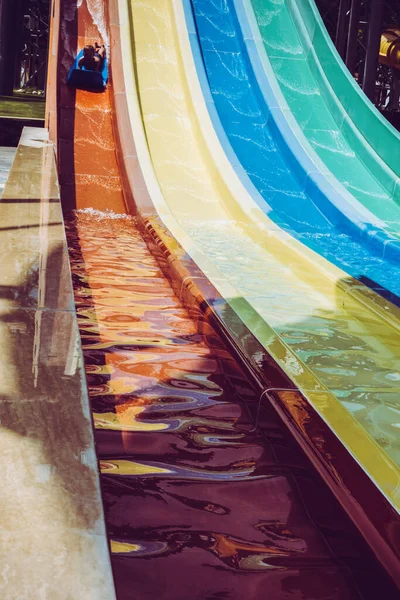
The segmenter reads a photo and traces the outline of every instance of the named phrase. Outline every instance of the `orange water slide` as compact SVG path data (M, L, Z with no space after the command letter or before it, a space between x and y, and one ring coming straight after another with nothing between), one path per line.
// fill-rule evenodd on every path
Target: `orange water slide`
M59 177L61 188L61 196L64 211L76 208L94 208L98 210L111 210L117 213L122 213L126 211L117 162L112 120L112 81L103 93L94 93L67 87L66 80L68 71L79 50L87 44L103 41L109 50L109 29L106 3L98 0L53 0L50 46L50 62L47 95L47 107L46 124L50 132L50 139L56 144Z

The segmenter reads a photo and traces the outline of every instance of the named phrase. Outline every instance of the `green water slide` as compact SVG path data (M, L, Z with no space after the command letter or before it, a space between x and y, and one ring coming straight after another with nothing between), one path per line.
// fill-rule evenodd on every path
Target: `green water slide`
M341 184L366 208L383 222L384 230L398 238L400 234L400 134L389 124L363 93L347 69L334 46L320 16L314 0L251 0L269 64L279 84L284 100L298 123L304 135L305 150L312 156L317 154L337 181Z

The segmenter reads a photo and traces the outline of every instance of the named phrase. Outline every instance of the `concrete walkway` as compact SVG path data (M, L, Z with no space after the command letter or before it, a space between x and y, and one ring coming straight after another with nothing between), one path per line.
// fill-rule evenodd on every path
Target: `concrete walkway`
M0 252L2 259L0 279L0 462L2 473L0 492L1 521L0 534L0 597L9 600L95 600L114 600L115 596L104 520L87 387L75 308L53 146L48 140L48 131L42 128L25 128L0 201Z

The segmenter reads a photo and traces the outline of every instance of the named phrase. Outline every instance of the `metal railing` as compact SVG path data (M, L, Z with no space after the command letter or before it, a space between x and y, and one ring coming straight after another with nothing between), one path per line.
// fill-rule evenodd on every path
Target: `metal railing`
M399 96L400 80L400 70L392 66L378 61L380 40L382 32L386 29L392 29L400 26L400 0L315 0L329 33L348 68L365 92L380 110L391 113L400 111L400 100Z
M26 93L35 95L44 96L46 87L47 56L48 52L50 5L49 0L22 0L22 18L20 22L20 29L17 33L18 37L18 46L19 50L16 57L15 72L14 91L19 94Z

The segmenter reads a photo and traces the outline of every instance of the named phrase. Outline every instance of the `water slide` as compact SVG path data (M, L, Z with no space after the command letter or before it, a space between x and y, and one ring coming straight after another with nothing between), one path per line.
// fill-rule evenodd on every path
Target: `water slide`
M321 209L320 200L326 191L322 183L318 190L303 183L297 172L305 151L302 145L296 148L296 123L288 109L279 104L279 87L272 69L263 71L257 47L257 32L251 24L251 8L248 3L244 11L242 2L227 1L222 4L193 0L194 15L192 48L205 95L212 93L208 101L208 109L219 138L241 181L258 205L278 225L361 282L367 282L372 296L392 290L392 300L399 284L399 270L397 265L376 255L368 246L343 233L340 227L340 219L329 219ZM291 324L294 319L282 317L277 329L286 343L320 380L382 446L398 465L398 458L389 450L388 435L397 440L395 395L397 358L393 355L393 374L378 375L372 362L354 353L354 333L344 344L343 329L336 329L337 323L330 321L327 329L325 320ZM289 43L276 23L267 39L271 47L285 53ZM301 99L296 104L305 107L309 101L308 116L318 113L310 97L310 85L293 85ZM274 3L275 11L259 8L259 17L270 25L286 5ZM305 60L297 57L291 63L292 79L297 75L297 60L301 66ZM192 24L190 2L186 2L186 18ZM387 304L387 313L397 314L392 304ZM328 136L328 130L317 130L318 134ZM264 313L266 322L271 323L271 317ZM201 44L201 54L198 46L197 33ZM330 273L332 265L324 264ZM360 286L360 293L369 293ZM354 388L350 381L355 375ZM332 346L332 337L338 340ZM281 315L287 308L283 304ZM396 334L392 332L394 344Z
M307 61L300 52L301 45L295 42L295 34L286 22L278 19L287 4L273 4L275 10L259 7L259 21L268 23L269 29L265 36L272 49L270 58L266 54L250 3L246 3L229 1L225 3L223 12L217 4L193 0L196 26L200 36L201 54L196 64L200 73L203 59L217 114L213 122L221 121L224 130L220 137L232 161L239 160L242 166L237 171L253 197L274 222L346 272L394 302L399 303L400 282L398 262L388 261L388 249L394 245L376 245L376 236L371 237L372 230L365 231L367 215L362 223L357 212L351 208L356 199L333 176L323 153L328 154L343 181L352 171L362 181L372 197L379 198L373 190L378 184L342 139L343 135L338 131L315 83L307 80L302 72ZM291 78L283 82L282 75L273 71L271 65L286 65ZM314 136L321 150L321 157L317 155L304 135ZM284 54L285 58L274 58L275 54ZM352 166L352 155L359 167ZM288 96L287 103L280 87ZM354 229L347 227L349 219ZM337 146L331 148L334 139Z
M393 503L398 506L398 437L393 422L393 402L396 392L396 377L398 357L398 315L396 307L384 301L347 274L301 244L266 216L245 188L226 156L215 133L199 83L191 52L189 37L197 35L194 27L188 35L181 2L165 2L158 4L132 2L130 6L133 35L130 39L136 62L130 64L131 46L124 48L124 82L136 72L138 95L136 102L143 118L144 132L132 111L136 96L134 80L128 90L132 125L137 141L141 135L144 146L137 153L141 168L145 168L154 203L165 224L256 337L310 401L324 413L324 417ZM382 467L390 477L382 477Z
M125 153L133 185L138 171L164 225L186 251L229 305L321 414L391 502L397 508L398 474L394 449L397 437L393 422L393 398L396 393L397 335L397 309L314 253L310 252L270 220L250 197L222 150L211 122L203 95L207 90L200 88L190 46L197 36L196 28L189 23L189 37L182 4L178 2L157 4L132 2L127 6L121 5L123 25L130 17L131 27L121 26L124 85L128 100L124 115L130 119L135 142Z
M322 168L331 176L333 184L346 203L353 203L355 214L364 208L380 220L369 230L374 221L364 222L369 216L365 212L362 224L367 243L372 243L381 254L398 260L400 215L399 196L399 172L398 159L400 140L398 132L387 122L361 91L339 57L324 27L313 0L300 0L288 3L259 0L242 2L255 45L254 53L276 91L277 104L282 110L290 113L299 131L298 138L304 149L317 168ZM385 247L392 247L389 254ZM359 202L351 201L351 195Z
M315 79L319 85L323 99L331 108L332 113L347 141L357 152L360 158L389 192L392 198L398 203L398 178L400 174L399 162L400 158L400 134L382 115L366 97L340 58L318 12L314 0L297 0L286 4L290 16L302 43L310 46L309 64L316 66L312 69ZM255 2L253 7L260 18L260 12ZM394 174L396 180L392 184ZM387 202L391 206L393 202Z
M175 0L109 2L109 25L106 6L91 0L55 3L54 19L61 24L59 32L53 29L51 68L59 72L56 94L50 94L47 119L57 148L60 181L65 209L80 209L66 219L77 307L102 476L106 517L118 597L206 598L229 594L233 598L263 595L326 598L375 598L378 585L388 599L396 596L338 505L268 405L262 405L262 430L254 429L246 409L257 408L259 395L206 319L197 312L187 312L169 286L164 273L195 261L216 295L207 298L210 311L233 312L283 369L284 376L270 384L288 391L302 390L379 487L391 506L397 506L396 444L383 417L375 421L388 438L391 458L339 401L343 389L351 401L351 393L386 394L385 380L393 371L398 349L392 334L398 330L397 311L338 269L298 242L266 216L243 185L223 151L208 113L192 56L183 5ZM113 81L121 84L98 96L65 87L65 75L79 47L102 38L106 41L112 62ZM340 361L334 372L324 376L332 360ZM184 298L184 280L174 287ZM332 533L332 512L339 516ZM344 372L350 362L357 373ZM368 362L367 375L360 361ZM124 214L137 212L135 220Z

